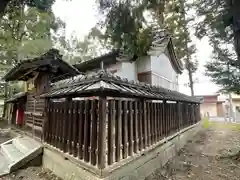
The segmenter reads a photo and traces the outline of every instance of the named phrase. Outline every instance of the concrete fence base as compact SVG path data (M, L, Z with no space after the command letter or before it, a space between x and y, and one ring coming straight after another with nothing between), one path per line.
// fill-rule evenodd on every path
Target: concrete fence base
M181 148L185 145L188 140L192 139L195 134L202 128L200 122L196 124L184 129L177 133L169 137L164 139L155 146L139 155L130 158L122 162L107 168L103 171L101 173L97 172L95 174L93 170L90 171L77 163L68 158L62 154L51 148L47 147L44 148L43 163L43 167L50 169L54 173L65 180L97 180L101 179L108 180L119 180L117 179L126 180L144 180L148 176L158 169L164 166L170 159L174 157Z

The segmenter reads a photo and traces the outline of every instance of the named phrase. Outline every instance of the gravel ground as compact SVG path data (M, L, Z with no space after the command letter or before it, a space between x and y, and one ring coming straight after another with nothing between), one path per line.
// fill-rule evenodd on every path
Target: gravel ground
M201 130L193 139L193 141L189 141L185 146L179 153L178 156L174 157L164 168L158 170L150 176L145 179L148 180L240 180L240 162L239 158L240 156L236 156L240 150L240 132L229 129L220 129L216 127L215 128L205 129Z
M0 178L0 180L61 180L63 179L59 178L50 171L46 169L44 169L40 167L28 167L30 168L22 169L21 169L16 172L14 172L7 176Z

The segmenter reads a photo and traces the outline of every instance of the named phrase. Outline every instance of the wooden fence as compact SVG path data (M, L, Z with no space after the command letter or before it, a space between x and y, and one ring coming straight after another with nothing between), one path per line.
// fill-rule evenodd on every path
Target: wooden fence
M157 143L165 137L169 136L184 128L196 123L200 120L200 110L199 104L191 103L159 101L159 102L129 99L116 99L106 100L106 98L101 98L98 100L67 100L63 102L59 102L49 101L47 107L47 119L44 125L44 140L49 144L64 152L72 155L82 161L89 163L94 166L97 165L100 170L104 168L142 151Z

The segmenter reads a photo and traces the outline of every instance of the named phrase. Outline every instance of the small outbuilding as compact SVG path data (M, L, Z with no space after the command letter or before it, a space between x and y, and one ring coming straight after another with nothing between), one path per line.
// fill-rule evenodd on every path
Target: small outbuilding
M57 49L52 49L40 56L33 59L24 60L19 63L14 67L5 75L3 79L8 82L9 81L25 81L25 92L15 95L7 101L8 105L7 111L11 111L12 116L7 118L12 125L16 124L16 112L23 112L18 110L20 109L23 110L24 115L23 122L23 127L32 131L36 136L41 136L42 132L42 126L44 118L45 100L40 98L40 95L49 91L51 83L60 80L74 76L80 73L77 69L66 62L62 60L62 57Z

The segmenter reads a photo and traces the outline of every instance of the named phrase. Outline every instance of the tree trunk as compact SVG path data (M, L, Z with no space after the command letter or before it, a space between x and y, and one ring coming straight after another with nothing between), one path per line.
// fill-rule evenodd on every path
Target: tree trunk
M187 38L188 40L187 34L185 34L185 41L184 45L186 49L186 53L187 53L185 62L186 64L186 68L188 72L189 80L189 85L191 92L191 96L194 96L194 89L193 85L194 87L193 76L193 70L192 72L193 67L193 63L191 61L191 56L189 54L189 50L188 43ZM181 11L181 13L185 21L186 21L186 14L184 1L180 1ZM184 30L187 31L188 31L187 26L187 24L183 24Z
M189 80L189 85L191 92L191 96L194 96L194 87L193 76L192 78L193 74L192 76L192 71L190 67L187 68L188 72Z

